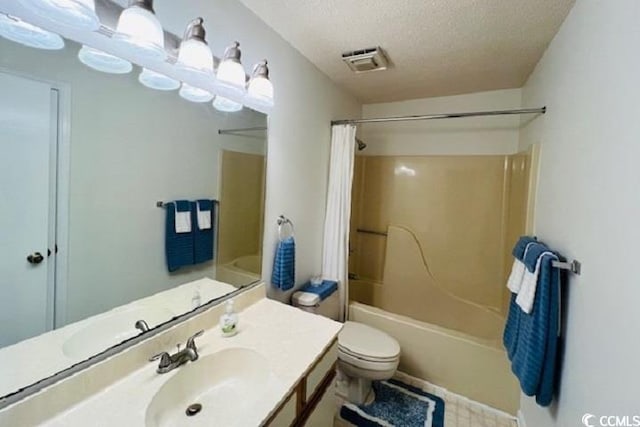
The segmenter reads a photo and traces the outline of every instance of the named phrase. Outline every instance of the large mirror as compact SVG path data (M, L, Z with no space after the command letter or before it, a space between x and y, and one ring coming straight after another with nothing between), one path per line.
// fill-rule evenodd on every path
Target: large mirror
M132 71L121 75L98 72L77 60L81 46L67 39L62 50L34 49L0 38L0 231L0 397L86 359L110 347L239 288L260 280L265 181L266 116L246 108L238 112L221 113L210 103L187 102L175 91L150 90L138 81L141 69L134 65Z

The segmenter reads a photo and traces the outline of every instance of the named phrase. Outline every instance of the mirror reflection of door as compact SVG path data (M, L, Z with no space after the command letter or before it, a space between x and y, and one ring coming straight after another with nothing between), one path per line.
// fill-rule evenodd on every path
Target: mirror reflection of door
M49 84L10 74L0 72L0 148L0 232L3 243L0 248L0 326L0 347L4 347L53 329L54 318L56 207L56 183L58 119L58 91Z

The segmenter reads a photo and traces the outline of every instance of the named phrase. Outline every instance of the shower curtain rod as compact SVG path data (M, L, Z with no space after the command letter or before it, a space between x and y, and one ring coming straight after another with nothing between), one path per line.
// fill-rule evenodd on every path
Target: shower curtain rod
M431 120L457 118L462 118L488 116L512 115L527 114L546 114L546 106L539 108L516 109L506 110L478 111L476 112L451 113L435 114L388 117L372 118L335 120L331 122L332 125L355 124L391 122L408 121Z
M218 134L223 135L227 134L231 134L239 132L252 131L263 131L267 130L267 127L248 127L246 128L225 129L220 129L218 130Z

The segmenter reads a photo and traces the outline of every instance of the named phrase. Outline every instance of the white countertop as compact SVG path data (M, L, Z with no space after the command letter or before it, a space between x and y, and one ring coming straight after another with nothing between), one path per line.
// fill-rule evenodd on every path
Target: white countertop
M219 328L215 324L196 340L199 355L203 357L225 349L237 347L254 350L267 359L273 376L268 386L268 391L260 401L241 413L236 414L233 420L213 420L207 425L236 426L258 426L269 418L337 335L342 326L340 323L267 299L262 299L240 313L239 332L235 337L221 338ZM160 387L182 368L161 375L156 373L157 361L148 364L99 393L92 396L43 424L50 427L97 426L144 426L147 407ZM185 425L192 424L185 418Z
M151 328L176 316L192 310L192 299L196 288L200 294L202 304L225 295L236 290L234 286L207 278L196 280L113 309L63 327L0 349L0 396L8 394L67 368L124 340L139 334L132 323L122 335L110 339L106 337L103 343L95 347L100 349L76 357L63 351L63 346L75 333L80 332L85 328L91 327L94 322L109 321L120 314L126 315L128 311L141 307L160 308L166 311L168 317L147 320Z

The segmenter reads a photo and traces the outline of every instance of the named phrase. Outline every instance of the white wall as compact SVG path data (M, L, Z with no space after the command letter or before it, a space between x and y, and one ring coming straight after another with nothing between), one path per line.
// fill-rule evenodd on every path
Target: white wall
M371 124L361 125L359 136L368 146L366 150L357 153L364 155L467 155L512 154L517 151L519 134L519 120L517 116L503 116L425 121ZM449 113L521 108L521 89L509 89L452 96L429 98L387 103L369 104L363 106L363 117L369 118L440 113Z
M640 154L640 85L640 2L633 0L582 0L577 2L522 91L524 107L547 105L548 113L524 128L521 135L521 147L541 141L542 147L535 223L537 236L570 258L576 258L583 263L582 276L573 276L566 286L568 291L564 323L564 349L559 398L550 408L539 408L531 398L522 397L522 411L528 427L580 426L582 414L609 415L640 415L640 398L638 393L640 341L638 337L640 289L635 271L640 233L638 222L640 211L640 170L637 165Z
M361 107L357 100L341 90L295 49L237 0L190 0L186 1L156 0L154 7L165 28L176 34L182 34L187 22L198 15L204 18L210 46L217 55L221 55L227 45L237 39L241 44L246 69L263 58L268 59L275 91L275 107L269 118L269 133L265 241L264 245L263 278L270 279L276 240L276 219L279 214L287 215L295 223L297 248L297 284L300 285L320 270L330 141L330 120L361 115ZM283 293L269 288L269 296L288 301L291 292Z

